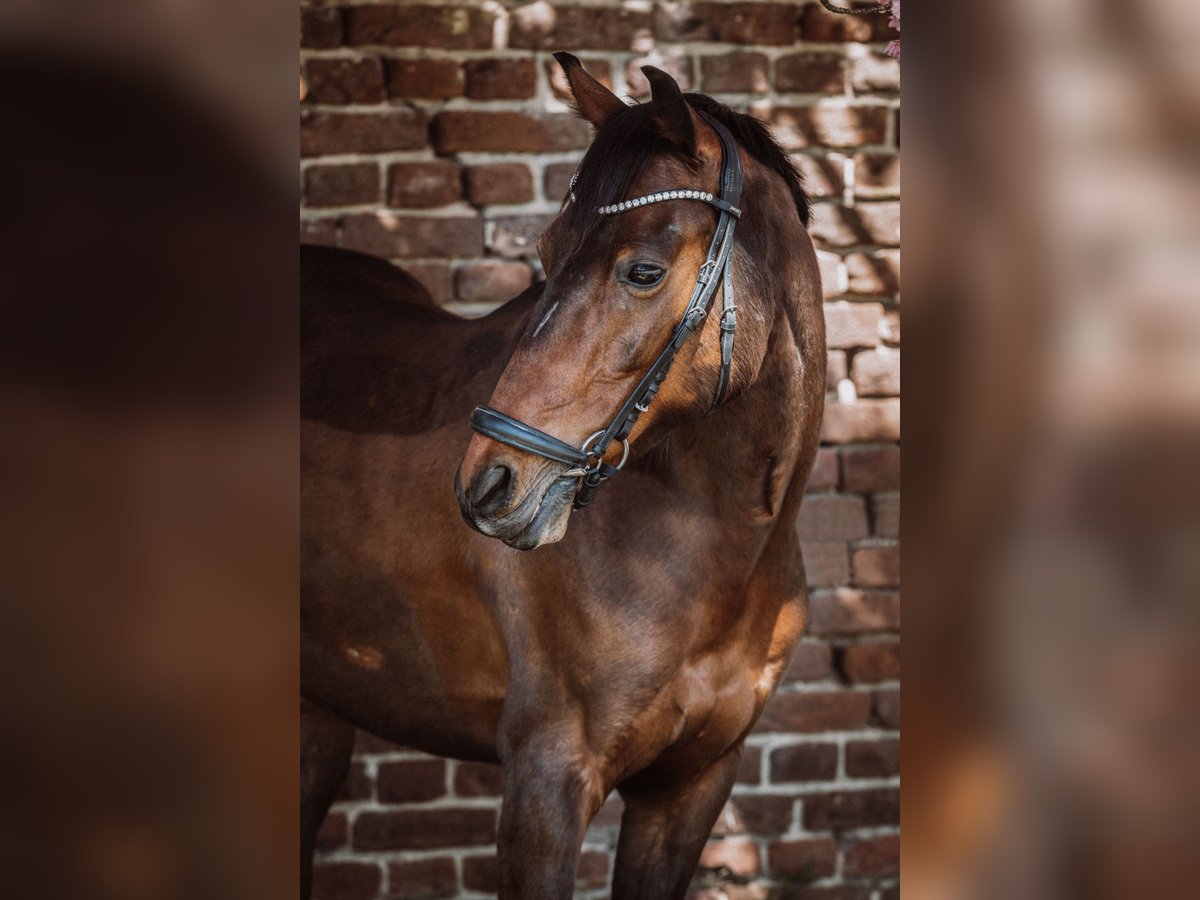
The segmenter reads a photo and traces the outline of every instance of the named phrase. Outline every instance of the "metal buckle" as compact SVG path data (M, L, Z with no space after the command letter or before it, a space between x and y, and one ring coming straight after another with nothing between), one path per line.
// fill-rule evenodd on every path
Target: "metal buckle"
M561 477L582 477L597 471L602 460L602 456L592 465L586 468L580 467L574 467L563 472ZM603 435L605 431L601 430L592 434L582 443L580 450L590 458L594 455L587 447L597 438ZM626 463L630 453L630 447L627 439L622 439L623 451L621 461L614 467L617 471L621 470Z
M713 272L716 266L716 260L708 259L700 268L697 278L699 282L706 284L711 280Z
M736 328L736 317L737 305L731 305L723 309L720 322L722 330L727 331L734 331ZM729 319L727 328L727 319Z

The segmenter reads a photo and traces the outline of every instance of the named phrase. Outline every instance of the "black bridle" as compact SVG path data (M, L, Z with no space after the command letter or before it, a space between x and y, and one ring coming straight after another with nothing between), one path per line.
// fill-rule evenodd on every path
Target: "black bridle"
M735 223L742 213L739 207L743 176L737 145L727 128L713 117L699 113L718 134L722 149L722 168L719 197L701 190L678 189L659 192L599 208L601 215L615 214L652 203L678 199L698 200L717 208L719 215L717 226L687 307L668 342L606 428L591 435L579 449L551 435L489 407L476 407L470 421L477 432L511 446L573 467L563 474L582 478L574 503L576 509L587 507L600 484L623 467L629 455L628 437L641 414L646 412L665 379L679 350L708 314L719 282L723 284L723 307L721 319L721 367L712 410L721 404L729 383L736 326L736 309L733 298L732 260ZM615 466L602 461L609 447L615 440L623 444L622 460Z

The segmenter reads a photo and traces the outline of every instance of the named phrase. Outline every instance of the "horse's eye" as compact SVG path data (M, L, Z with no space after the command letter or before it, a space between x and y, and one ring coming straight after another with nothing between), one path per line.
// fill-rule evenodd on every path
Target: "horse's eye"
M637 263L632 266L626 279L631 283L641 287L650 287L659 283L663 278L664 270L656 265L645 263Z

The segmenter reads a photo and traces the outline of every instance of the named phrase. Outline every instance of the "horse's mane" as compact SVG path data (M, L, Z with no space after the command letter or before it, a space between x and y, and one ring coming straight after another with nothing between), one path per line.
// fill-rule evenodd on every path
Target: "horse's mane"
M633 184L656 154L673 152L670 143L660 135L651 118L651 104L629 106L613 115L598 132L579 168L579 177L574 189L577 202L568 206L572 230L581 244L600 221L599 207L611 204L627 197ZM762 122L748 115L736 112L707 95L691 93L684 95L691 108L709 115L727 127L737 142L757 161L780 176L788 187L801 220L806 226L810 218L810 203L802 178L789 157Z

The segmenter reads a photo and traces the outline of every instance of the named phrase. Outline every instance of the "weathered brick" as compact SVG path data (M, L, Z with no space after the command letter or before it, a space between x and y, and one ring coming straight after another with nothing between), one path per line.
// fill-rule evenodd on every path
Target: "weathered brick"
M808 629L810 634L823 636L899 630L900 625L900 598L898 593L886 591L868 591L843 588L829 591L817 591L810 595Z
M755 732L795 732L812 733L835 730L847 730L861 728L867 724L871 709L871 697L868 693L844 690L776 694L768 702Z
M835 586L847 584L850 579L847 545L842 541L823 541L819 542L807 541L802 544L803 556L808 586Z
M511 48L557 50L564 48L581 49L630 50L635 34L650 25L650 16L646 12L624 9L566 6L547 7L544 3L516 7L511 14L509 44Z
M454 779L454 790L456 795L466 797L489 796L489 797L500 796L503 792L505 779L503 770L499 765L476 762L458 762Z
M373 163L344 165L312 165L304 171L304 193L305 205L309 207L324 207L376 203L380 200L380 176L378 166Z
M599 888L607 885L608 879L609 858L607 853L596 851L583 851L580 856L576 872L576 888L582 890Z
M900 396L900 354L897 349L886 347L877 348L856 353L852 361L851 376L859 396Z
M838 762L838 746L830 743L818 744L795 744L773 750L770 755L769 776L772 783L808 782L829 780L836 777Z
M359 813L354 824L353 845L356 850L411 850L480 846L494 843L496 835L496 814L493 810L470 808L444 808L427 810L409 809L382 811L365 810Z
M844 874L849 877L884 878L898 876L900 863L900 842L899 835L881 835L881 836L858 839L847 849L845 855Z
M880 493L874 495L871 500L872 520L872 530L875 536L886 538L900 538L900 493Z
M743 745L742 753L737 778L737 784L759 784L762 779L762 751L761 747Z
M845 188L845 164L847 157L843 154L834 152L818 153L794 153L790 156L803 177L806 190L810 197L815 199L834 198L842 198ZM836 257L841 262L841 256Z
M441 217L397 216L383 212L348 215L343 218L343 246L386 258L403 257L471 257L483 255L482 222L478 217Z
M841 459L843 486L844 491L855 493L872 493L880 491L897 490L900 486L900 475L901 457L899 447L892 445L856 447L842 448Z
M746 92L767 93L771 89L770 63L763 53L744 51L735 51L729 53L701 57L702 88L707 93L734 92Z
M834 203L815 203L808 229L814 240L826 246L843 246L869 244L884 245L898 245L900 237L900 214L899 203L895 201L875 201L846 206Z
M832 674L832 651L827 643L812 641L802 641L795 646L789 666L783 677L783 682L810 681L817 681L829 678Z
M494 13L484 9L465 7L448 7L403 3L396 5L355 5L345 9L345 43L355 46L370 45L432 47L447 49L486 49L492 46Z
M499 217L491 220L492 231L489 245L493 252L504 257L515 258L535 255L538 238L555 217L547 214L526 214L522 215Z
M900 774L900 744L898 739L886 739L851 741L847 742L845 749L845 768L849 776L859 778L880 778L894 776Z
M380 890L382 879L381 867L373 863L316 861L313 868L313 897L322 900L373 900Z
M470 59L463 64L466 81L466 96L475 99L522 99L533 97L536 92L536 63L531 59L489 59Z
M865 504L860 497L838 494L815 494L806 496L797 519L796 527L801 541L851 541L866 537L869 533Z
M570 180L572 176L578 169L578 162L570 162L566 163L556 163L548 165L545 170L543 188L544 197L552 201L557 201L566 197L570 186Z
M544 64L546 76L553 95L558 99L568 102L574 102L574 97L563 69L556 61L550 60ZM584 57L581 61L581 65L590 76L611 90L613 86L611 65L608 60Z
M461 198L461 173L459 167L450 161L438 161L395 163L388 168L388 202L391 207L417 209L440 207L453 203Z
M895 641L874 641L866 643L847 646L839 651L839 666L846 678L853 683L863 683L893 680L900 678L900 644Z
M337 8L318 8L302 6L300 10L301 18L301 34L300 47L307 49L326 49L338 47L342 40L342 27L341 10Z
M898 36L887 24L889 17L885 15L846 15L833 13L814 3L804 5L799 22L799 40L814 42L877 42L886 41ZM870 0L867 2L846 2L834 5L867 7L879 4Z
M776 90L783 92L841 94L844 90L845 85L844 68L844 58L839 54L824 52L805 52L780 57L776 64Z
M502 303L518 295L532 283L532 272L526 263L495 260L483 260L460 265L455 272L455 295L460 301L470 303Z
M900 188L900 155L892 153L867 152L854 155L856 188L859 192L876 195L897 195Z
M337 226L339 221L333 217L314 219L300 219L300 244L315 244L329 246L337 246L338 242Z
M832 876L836 873L837 847L832 837L772 842L767 848L768 870L772 876L798 878L809 881Z
M403 267L406 272L414 277L424 286L438 306L444 306L454 298L451 285L451 268L449 263L437 261L416 262L406 261Z
M346 846L349 839L348 819L344 812L332 811L327 814L317 833L315 844L317 851L321 853L331 853Z
M796 28L795 5L782 3L707 3L693 3L693 17L699 21L690 23L693 33L686 36L692 40L711 41L736 44L784 45L793 43Z
M499 163L474 166L466 168L466 186L468 199L477 206L496 204L509 204L524 203L533 200L532 176L528 167L520 163Z
M900 551L897 545L887 546L866 546L855 548L851 555L851 563L854 585L862 587L898 587L900 583Z
M873 715L881 726L896 729L900 728L900 690L891 689L875 691L873 701Z
M348 801L369 800L372 795L372 780L368 775L364 764L360 761L353 761L342 784L337 797L337 801Z
M382 762L378 765L376 780L379 800L384 803L404 803L428 801L444 796L446 792L446 765L443 759Z
M458 893L457 877L453 857L435 857L414 861L390 863L388 867L389 879L389 897L450 898Z
M879 323L884 311L882 304L874 302L833 301L824 304L824 310L826 330L826 342L828 347L842 349L876 346L879 342Z
M851 85L856 92L897 92L900 87L900 61L881 52L872 52L856 56L851 63Z
M488 856L468 856L463 858L463 884L465 888L475 891L495 893L498 888L498 876L497 859L495 855Z
M876 250L870 253L860 252L849 253L845 258L847 268L849 292L855 294L894 294L900 289L900 250Z
M733 838L711 841L705 846L699 862L699 868L703 870L722 870L735 877L747 878L758 874L760 870L760 862L758 846L753 841Z
M850 404L826 403L821 436L822 441L835 444L877 441L892 441L900 439L900 402L898 398L871 399L866 397Z
M828 350L827 354L826 373L826 391L836 392L841 381L848 377L847 356L845 350Z
M839 479L839 460L837 451L832 448L819 448L806 484L806 490L812 491L817 490L836 489Z
M870 144L881 144L886 137L889 111L886 107L875 105L853 105L837 101L825 101L803 106L771 106L753 109L754 114L762 114L770 126L775 137L784 148L791 149L815 147L850 148Z
M842 259L838 254L825 250L816 250L818 264L823 296L827 298L845 293L848 284L846 270Z
M776 795L742 794L731 798L730 802L734 815L735 821L743 833L758 834L772 834L784 832L790 828L793 818L794 798L790 796Z
M885 314L883 321L880 328L882 339L885 344L891 346L899 346L901 333L901 324L898 310L888 310Z
M369 57L358 59L311 59L305 66L309 89L308 99L315 103L338 104L358 103L362 104L381 103L386 99L382 66L378 58Z
M650 84L641 70L641 66L652 65L673 76L683 91L690 91L694 86L694 71L690 56L674 55L664 57L656 54L652 56L632 58L626 66L626 80L629 94L638 98L650 97Z
M803 806L804 827L811 830L838 830L875 825L891 825L899 823L900 809L899 791L895 789L878 789L863 791L841 791L805 796Z
M531 115L515 112L447 111L438 114L433 121L432 133L435 146L439 153L476 152L541 152L562 151L585 148L590 141L589 127L586 122L570 114L545 114Z
M427 121L422 113L408 109L390 109L382 113L348 113L305 110L301 112L300 140L301 156L308 157L329 154L417 149L425 146L427 138Z
M389 60L387 67L389 96L399 99L419 98L426 99L446 99L462 96L464 89L462 70L457 61L448 59L418 59L414 60Z

